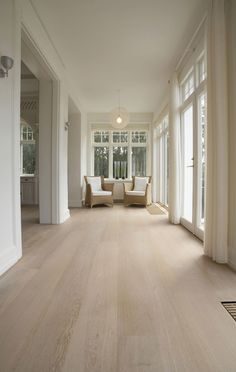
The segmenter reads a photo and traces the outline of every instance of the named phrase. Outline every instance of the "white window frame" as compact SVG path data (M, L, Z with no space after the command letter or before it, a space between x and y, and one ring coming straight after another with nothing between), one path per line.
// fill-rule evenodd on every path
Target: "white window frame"
M92 175L94 175L94 147L109 147L109 179L113 179L113 147L128 147L127 166L127 179L131 180L132 176L132 147L146 147L146 175L149 168L149 138L150 134L148 129L133 128L131 129L115 130L108 129L110 130L100 129L91 129L91 144L92 152L91 167ZM94 142L94 132L109 132L109 142L102 142L100 143ZM113 142L113 132L128 132L128 137L127 142ZM146 142L132 142L132 132L145 132L147 137L146 138Z
M180 94L182 101L180 106L181 128L181 142L183 139L182 131L183 125L183 114L191 104L193 108L193 151L194 157L193 180L193 209L192 224L188 221L181 217L181 222L185 227L202 240L204 235L204 227L200 222L199 206L201 193L200 190L200 181L199 183L200 175L200 167L201 155L199 150L200 148L200 141L199 108L199 97L204 93L206 97L207 87L206 83L207 79L206 63L205 66L204 80L200 81L199 72L199 64L201 61L205 61L205 56L204 51L201 51L189 71L181 82L180 85ZM183 100L183 95L182 93L183 85L186 81L193 71L194 77L194 89L191 95L187 99ZM181 170L182 174L182 186L184 183L184 179L183 158ZM183 210L183 199L182 201L182 212ZM185 144L182 143L182 149Z

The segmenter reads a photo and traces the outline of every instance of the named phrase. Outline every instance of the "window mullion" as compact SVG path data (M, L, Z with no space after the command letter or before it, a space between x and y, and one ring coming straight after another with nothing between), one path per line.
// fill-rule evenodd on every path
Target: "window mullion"
M132 140L132 133L133 132L129 131L128 136L128 179L131 179L132 175L132 142L131 144Z
M112 131L109 131L109 178L112 179L113 179L113 144L112 135Z

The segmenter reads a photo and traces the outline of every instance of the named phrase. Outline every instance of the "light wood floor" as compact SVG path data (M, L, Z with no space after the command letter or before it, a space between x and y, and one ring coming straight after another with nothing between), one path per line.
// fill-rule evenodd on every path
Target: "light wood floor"
M72 218L60 226L41 226L31 222L37 218L35 212L30 207L24 211L24 227L23 231L24 249L23 259L0 279L0 371L35 372L173 372L236 372L236 324L219 302L226 300L236 300L236 274L225 266L216 264L203 256L201 243L182 227L169 225L166 216L151 215L143 208L126 208L117 205L112 208L100 207L92 209L72 210Z

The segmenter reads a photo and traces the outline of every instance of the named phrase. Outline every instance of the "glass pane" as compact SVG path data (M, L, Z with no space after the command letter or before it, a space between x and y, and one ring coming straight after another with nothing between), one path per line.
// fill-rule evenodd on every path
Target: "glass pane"
M120 132L113 132L113 142L115 143L119 143L120 141Z
M127 167L128 161L127 163L128 157L128 148L124 146L116 146L118 147L113 147L113 177L117 179L119 178L123 178L123 179L127 178L128 166Z
M168 133L165 133L161 138L161 152L162 150L161 158L162 162L161 167L161 188L162 186L161 193L161 200L160 200L163 204L167 206L168 204Z
M107 147L95 147L94 150L94 175L97 176L102 176L102 175L106 178L108 178L109 174L109 148Z
M139 132L132 132L132 142L134 143L138 143L139 141Z
M33 134L30 130L28 133L28 140L33 140Z
M106 132L102 132L102 142L104 143L108 143L109 141L109 133L107 130Z
M201 83L206 77L205 66L205 62L203 57L198 63L198 73L199 83Z
M205 204L205 178L206 174L205 171L206 149L206 98L205 94L202 94L199 98L199 118L200 140L200 161L199 168L200 194L199 204L200 210L200 225L202 228L204 224Z
M146 147L133 147L132 150L132 176L146 176Z
M183 114L183 174L184 178L183 183L183 217L190 222L192 222L193 202L193 108L191 105Z
M35 172L36 155L35 150L35 144L23 144L23 174L34 174Z
M145 132L140 132L139 137L139 142L142 143L146 143L147 141L147 133Z
M95 132L94 133L94 142L97 143L101 143L101 132L97 132L99 131Z
M128 141L128 132L121 132L121 142L123 143L127 143Z
M192 74L189 79L189 96L193 93L194 87L194 78Z
M165 205L168 206L168 200L169 196L168 192L169 188L169 158L168 160L169 152L169 132L167 132L166 135L166 159L165 157L166 161L166 182L165 186L166 190L165 199Z
M182 100L183 102L193 93L194 89L194 76L192 72L190 75L184 83L183 82L182 89Z

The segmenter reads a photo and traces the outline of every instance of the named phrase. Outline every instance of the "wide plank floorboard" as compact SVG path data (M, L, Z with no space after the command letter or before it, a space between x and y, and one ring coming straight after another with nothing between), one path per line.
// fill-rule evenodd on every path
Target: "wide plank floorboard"
M226 266L216 264L204 256L201 242L182 227L169 224L166 215L150 215L145 208L133 207L127 208L116 204L114 208L96 207L92 209L72 209L70 219L61 226L37 225L37 212L31 207L23 208L23 258L10 270L0 278L0 372L37 372L191 372L236 372L236 324L223 307L221 301L236 300L236 274Z

